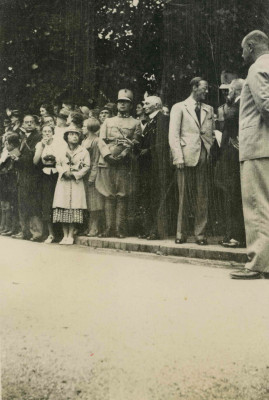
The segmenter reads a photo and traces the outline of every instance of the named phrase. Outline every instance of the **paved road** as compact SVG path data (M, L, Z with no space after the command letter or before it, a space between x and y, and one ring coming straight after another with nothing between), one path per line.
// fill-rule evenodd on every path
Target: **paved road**
M268 313L269 295L269 280L261 280L246 282L229 280L229 270L194 264L189 264L175 259L102 252L88 248L51 246L4 238L0 238L1 254L0 268L1 272L0 294L1 298L2 396L4 400L176 400L216 399L221 400L269 400L269 317Z

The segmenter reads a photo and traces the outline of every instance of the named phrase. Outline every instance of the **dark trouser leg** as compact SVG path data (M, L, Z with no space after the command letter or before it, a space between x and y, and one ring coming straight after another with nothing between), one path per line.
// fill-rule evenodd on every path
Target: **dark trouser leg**
M116 216L116 229L117 235L125 236L124 235L126 234L126 222L127 214L126 216L127 208L127 198L125 197L117 197Z
M194 233L197 240L201 240L204 238L208 217L208 184L207 161L207 151L202 143L200 158L198 164L195 168L196 176L196 187L195 210L195 220Z
M8 207L6 210L6 216L5 231L10 231L12 224L12 217L10 203Z
M230 191L225 191L224 193L223 191L224 197L224 213L225 233L225 241L227 240L228 242L231 238L232 240L232 209L231 210L232 204L231 199L231 195ZM233 238L233 239L237 239L235 238Z
M105 199L105 214L106 228L104 234L109 235L114 235L115 231L115 221L116 207L116 203L114 198L110 198L108 197L106 198Z
M29 238L31 236L30 227L30 222L29 224L30 219L27 213L26 213L20 209L19 214L20 223L23 236L26 236L24 237Z

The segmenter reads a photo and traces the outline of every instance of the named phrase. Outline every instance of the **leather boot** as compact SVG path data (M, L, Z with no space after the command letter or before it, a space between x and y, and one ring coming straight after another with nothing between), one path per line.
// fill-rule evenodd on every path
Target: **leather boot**
M125 238L126 236L126 221L127 215L126 217L127 207L127 198L125 197L119 197L117 198L116 217L116 237L121 238Z
M115 234L115 212L116 214L115 205L116 207L115 199L111 198L105 198L105 214L106 228L104 232L97 236L100 237L113 237Z

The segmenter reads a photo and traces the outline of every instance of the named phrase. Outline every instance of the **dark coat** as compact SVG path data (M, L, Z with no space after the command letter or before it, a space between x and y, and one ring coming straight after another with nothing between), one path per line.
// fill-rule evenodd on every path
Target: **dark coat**
M227 111L225 118L223 132L220 149L220 157L217 163L216 167L215 176L216 183L222 190L229 191L236 185L240 182L240 171L239 156L238 143L239 121L239 115L240 101L238 101L231 105Z
M30 216L36 216L40 215L41 211L41 172L39 168L33 164L33 159L35 151L35 147L37 143L41 140L42 136L35 130L27 137L23 138L20 151L22 151L18 161L16 162L18 171L18 179L19 201L19 208L21 212L25 213Z
M157 234L160 238L164 238L168 236L169 208L168 190L171 184L171 178L170 155L168 139L169 121L168 117L159 112L154 118L150 120L145 128L141 142L141 150L148 150L144 155L142 154L138 157L139 163L139 192L138 196L139 206L144 222L144 232Z

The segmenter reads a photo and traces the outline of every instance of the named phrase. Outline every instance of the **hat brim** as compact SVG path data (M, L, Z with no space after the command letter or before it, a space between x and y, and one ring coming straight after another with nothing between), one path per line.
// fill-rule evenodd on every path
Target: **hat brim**
M221 84L219 88L219 89L223 90L227 89L226 90L230 88L230 84Z
M131 102L133 101L129 98L125 97L120 97L122 98L118 98L117 101L117 102L120 101L127 101Z

